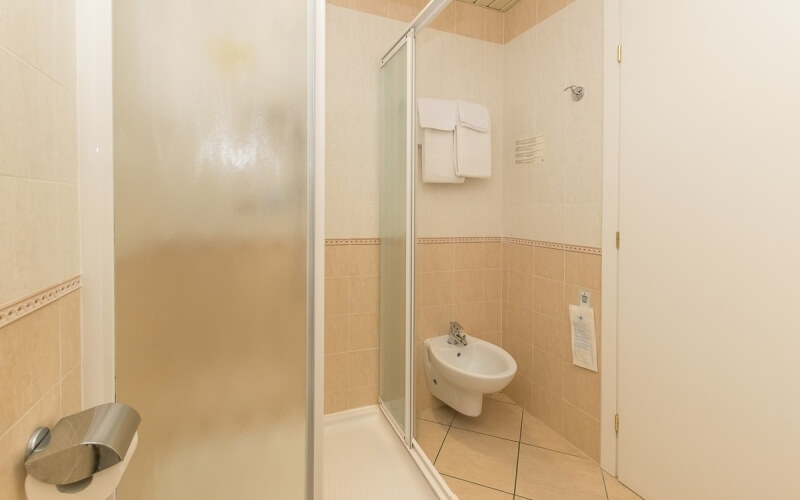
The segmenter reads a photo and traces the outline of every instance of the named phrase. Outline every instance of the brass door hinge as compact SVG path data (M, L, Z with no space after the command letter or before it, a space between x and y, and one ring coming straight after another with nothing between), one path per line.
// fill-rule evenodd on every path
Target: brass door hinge
M616 248L619 249L620 247L620 231L616 232L615 240L616 242Z
M617 59L618 63L621 63L622 61L622 49L621 45L618 45L617 48Z
M616 414L615 417L615 424L614 422L615 432L618 433L619 431L619 414Z

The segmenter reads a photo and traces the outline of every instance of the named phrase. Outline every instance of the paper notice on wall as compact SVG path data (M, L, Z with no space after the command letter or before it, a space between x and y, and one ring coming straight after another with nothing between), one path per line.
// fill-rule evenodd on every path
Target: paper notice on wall
M571 328L571 337L573 360L573 364L597 372L597 354L594 318L593 309L571 305L570 304L569 309Z

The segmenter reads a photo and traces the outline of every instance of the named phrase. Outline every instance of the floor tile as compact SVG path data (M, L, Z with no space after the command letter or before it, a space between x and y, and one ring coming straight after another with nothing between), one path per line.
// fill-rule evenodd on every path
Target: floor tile
M495 437L451 427L435 465L440 473L510 493L514 492L518 447L518 443Z
M517 403L515 402L508 396L502 392L497 392L499 393L495 393L486 395L486 398L498 401L516 405Z
M455 494L458 496L459 500L512 500L513 495L489 488L448 476L444 476L445 480Z
M523 444L520 448L519 461L519 472L516 484L516 494L538 500L607 500L600 467L589 459L572 456Z
M431 462L435 461L449 428L447 425L440 424L419 419L416 419L415 430L417 441Z
M488 399L484 399L483 406L481 415L477 417L468 417L457 413L452 423L453 426L459 428L487 434L497 437L518 441L520 437L520 426L522 418L522 409L517 406Z
M442 424L449 425L452 421L455 414L454 410L446 406L434 408L428 408L417 412L417 417L421 419Z
M614 477L604 471L603 472L608 499L609 500L641 500L641 497L629 489Z
M584 455L581 451L564 438L551 429L545 424L526 411L523 416L521 439L521 443L532 445L573 455L583 457Z

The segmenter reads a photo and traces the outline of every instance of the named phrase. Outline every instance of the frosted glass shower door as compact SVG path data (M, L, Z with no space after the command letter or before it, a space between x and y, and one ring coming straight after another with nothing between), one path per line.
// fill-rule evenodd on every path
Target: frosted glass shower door
M380 174L380 399L384 409L410 446L410 395L411 385L409 380L411 356L412 266L412 238L413 176L411 150L412 135L413 69L413 31L384 59L380 72L381 155Z
M139 445L118 491L118 500L305 499L310 492L309 370L310 252L308 199L311 168L307 151L314 138L309 134L310 54L308 26L312 12L305 1L269 2L246 0L139 0L114 2L113 17L116 378L116 398L135 407L142 416Z

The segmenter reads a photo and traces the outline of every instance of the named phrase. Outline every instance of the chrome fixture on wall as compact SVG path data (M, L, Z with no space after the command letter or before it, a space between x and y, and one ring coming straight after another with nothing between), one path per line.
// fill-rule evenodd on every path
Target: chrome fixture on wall
M579 101L583 98L585 94L585 90L583 86L570 85L563 89L563 91L571 90L572 94L573 101Z

